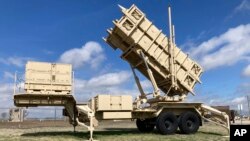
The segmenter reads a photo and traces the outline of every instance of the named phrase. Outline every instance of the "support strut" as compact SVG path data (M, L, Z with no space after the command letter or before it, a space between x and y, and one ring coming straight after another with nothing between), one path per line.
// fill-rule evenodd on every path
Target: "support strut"
M150 80L154 89L153 96L154 97L160 96L160 92L154 77L151 70L148 65L146 58L143 52L140 50L139 52L141 57L142 57L143 60L146 67L147 72Z

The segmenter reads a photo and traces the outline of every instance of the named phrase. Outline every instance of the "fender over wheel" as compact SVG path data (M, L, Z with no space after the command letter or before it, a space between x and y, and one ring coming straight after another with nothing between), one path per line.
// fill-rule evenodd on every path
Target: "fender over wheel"
M168 134L172 134L175 133L178 127L178 123L177 118L173 113L169 112L164 112L160 114L157 119L156 127L159 131L160 133L164 135Z
M179 120L179 128L182 133L186 134L190 134L194 133L198 131L200 125L200 121L199 117L196 113L189 111L188 112L184 112L184 113L180 115Z

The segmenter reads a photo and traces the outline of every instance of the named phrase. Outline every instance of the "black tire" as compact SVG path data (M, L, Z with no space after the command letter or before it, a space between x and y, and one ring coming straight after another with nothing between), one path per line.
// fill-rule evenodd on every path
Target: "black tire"
M152 120L150 119L143 120L139 119L136 120L136 125L139 131L145 133L146 132L150 132L154 130L155 124L152 124Z
M199 117L196 113L189 111L187 112L186 112L180 115L179 124L179 128L181 132L185 134L189 134L196 133L198 130L200 125L200 121Z
M156 127L160 133L164 135L168 134L172 134L175 133L178 127L178 123L177 118L173 113L169 112L165 112L163 113L162 113L158 116L156 124Z

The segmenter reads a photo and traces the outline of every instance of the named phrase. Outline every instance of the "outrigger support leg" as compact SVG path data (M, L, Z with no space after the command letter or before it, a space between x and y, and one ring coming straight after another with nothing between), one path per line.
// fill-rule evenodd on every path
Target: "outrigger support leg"
M82 106L77 106L78 111L82 113L82 114L86 114L88 116L90 123L90 125L89 126L82 122L81 123L77 117L76 120L79 125L84 127L88 129L90 133L90 137L88 141L96 141L98 140L94 140L93 137L94 125L93 121L95 113L94 115L94 111L91 110L88 106L89 105L80 105Z

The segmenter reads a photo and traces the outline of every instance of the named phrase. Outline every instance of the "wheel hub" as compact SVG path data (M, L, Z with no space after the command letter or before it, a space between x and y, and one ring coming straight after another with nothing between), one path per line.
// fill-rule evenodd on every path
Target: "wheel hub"
M171 127L172 123L168 120L166 120L165 123L166 128L169 129Z
M189 120L186 122L187 127L192 128L193 126L193 121Z

